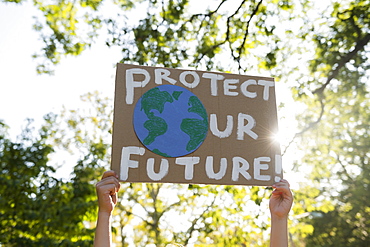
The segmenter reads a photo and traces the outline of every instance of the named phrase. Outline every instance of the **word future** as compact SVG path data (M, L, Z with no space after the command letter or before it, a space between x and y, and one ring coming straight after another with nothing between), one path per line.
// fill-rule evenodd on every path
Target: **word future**
M131 155L144 155L145 151L145 148L132 146L130 147L125 147L122 149L121 168L120 179L124 181L128 179L129 171L130 168L139 168L139 161L129 159ZM249 172L250 166L249 162L245 159L241 157L232 157L232 170L231 181L239 181L240 174L245 180L251 180L252 176ZM160 181L169 173L169 161L163 157L161 160L159 172L154 172L154 166L155 158L148 158L146 166L147 174L150 179L154 181ZM228 164L227 158L221 158L220 162L220 166L217 173L214 172L214 167L213 156L207 156L205 163L205 171L209 179L221 180L225 176ZM271 176L261 174L261 171L268 170L270 167L271 157L256 157L253 162L253 179L261 181L267 181L271 180ZM184 176L185 180L192 180L194 173L194 166L200 163L200 157L192 156L193 157L179 157L175 159L175 164L185 166ZM281 172L281 155L275 155L275 169L277 173ZM276 182L280 181L280 177L275 177Z

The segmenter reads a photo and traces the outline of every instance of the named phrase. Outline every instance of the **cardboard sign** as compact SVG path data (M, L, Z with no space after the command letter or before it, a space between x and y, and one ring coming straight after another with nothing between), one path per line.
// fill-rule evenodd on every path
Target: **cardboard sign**
M113 140L112 151L112 169L116 171L121 181L131 182L188 183L240 185L271 185L282 178L281 155L279 144L273 138L278 130L274 78L200 71L151 67L123 64L117 64L115 100L114 105Z

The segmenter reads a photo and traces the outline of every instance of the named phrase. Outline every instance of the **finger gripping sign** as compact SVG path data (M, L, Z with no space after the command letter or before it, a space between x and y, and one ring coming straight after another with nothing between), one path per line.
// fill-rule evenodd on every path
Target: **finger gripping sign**
M132 182L186 183L269 186L282 178L281 156L280 147L273 137L277 134L278 129L274 78L212 72L152 67L124 64L117 64L113 130L112 157L112 169L116 171L121 181Z

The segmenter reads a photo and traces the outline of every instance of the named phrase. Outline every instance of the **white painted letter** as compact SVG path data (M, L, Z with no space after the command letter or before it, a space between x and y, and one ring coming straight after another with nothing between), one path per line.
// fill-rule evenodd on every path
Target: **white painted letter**
M153 158L149 158L147 161L147 173L148 177L154 181L159 181L168 174L169 168L169 163L167 159L161 159L160 169L159 173L156 173L154 170L154 165L155 159Z
M129 168L138 168L139 163L137 162L139 161L130 160L130 156L131 154L142 155L145 153L145 148L133 146L128 146L130 147L123 147L122 149L120 169L121 170L120 175L120 179L123 180L127 180L128 176L128 172Z
M235 157L231 160L233 160L232 179L234 181L238 181L239 179L239 174L241 174L243 175L245 179L250 180L251 178L250 174L246 171L249 169L249 163L244 159L240 157ZM242 164L241 166L239 165Z
M165 80L169 82L169 83L174 84L176 83L176 80L169 77L170 73L170 71L166 69L156 69L154 70L155 76L155 83L159 85L161 85L164 79Z
M214 170L213 160L213 156L207 156L206 161L206 172L207 176L211 179L219 180L223 178L226 172L227 166L227 159L225 158L221 158L220 163L220 167L219 172L215 173Z
M280 155L275 155L275 174L276 172L275 178L275 182L280 182L281 178L282 177L276 176L278 175L282 176L283 175L282 172L282 156Z
M137 87L145 87L149 81L150 80L150 76L149 72L144 69L136 68L132 68L134 69L130 69L126 70L126 102L127 104L131 104L133 103L134 95L134 88ZM145 77L143 81L134 81L134 74L141 74Z
M255 125L256 124L254 118L251 116L246 114L240 113L238 115L237 138L237 140L244 140L244 133L245 133L255 140L259 137L258 136L254 131L253 133L252 129ZM244 125L244 121L246 120L248 121L247 125Z
M262 80L258 80L258 85L260 85L264 86L263 98L266 102L269 98L269 88L274 86L274 82L272 81Z
M271 177L272 176L266 175L261 175L261 170L267 170L269 169L269 165L267 164L261 164L261 162L270 162L271 160L271 158L269 157L259 157L254 159L254 179L264 181L269 181Z
M233 96L237 96L238 94L238 92L232 92L229 90L236 89L237 89L237 86L236 85L232 85L232 84L236 84L239 83L239 79L225 79L224 82L224 95Z
M194 178L193 177L194 165L199 163L200 159L200 157L179 157L181 158L176 158L176 159L175 163L179 165L185 165L185 178L186 180L190 180Z
M220 131L218 128L217 118L216 114L210 114L210 129L213 134L214 135L220 138L224 138L228 137L232 134L233 126L233 118L231 115L227 115L227 120L226 127L224 131Z
M256 98L257 94L256 92L251 92L247 90L249 89L247 89L249 85L257 85L257 84L256 80L250 79L242 83L240 88L241 88L242 93L247 97L252 98Z
M199 85L200 80L199 75L194 71L185 71L181 73L179 77L180 82L185 86L189 88L194 88ZM186 76L188 75L192 75L193 77L193 82L190 83L186 81Z
M211 81L211 94L212 96L216 96L219 94L217 93L218 89L217 81L220 80L224 79L224 76L220 75L221 74L209 73L205 73L201 76L204 78L210 79Z

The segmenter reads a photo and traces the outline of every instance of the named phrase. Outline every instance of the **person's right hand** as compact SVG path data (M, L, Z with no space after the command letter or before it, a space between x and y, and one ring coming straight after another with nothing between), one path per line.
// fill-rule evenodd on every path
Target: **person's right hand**
M272 186L274 190L272 193L269 204L271 215L272 217L283 218L287 217L292 206L293 198L292 192L291 192L289 183L286 179L281 179L281 181L276 183Z
M101 181L99 181L96 185L96 190L98 198L99 213L100 212L105 212L110 214L114 208L117 202L117 193L120 189L120 185L117 174L114 171L110 170L111 171L106 171L103 175Z

